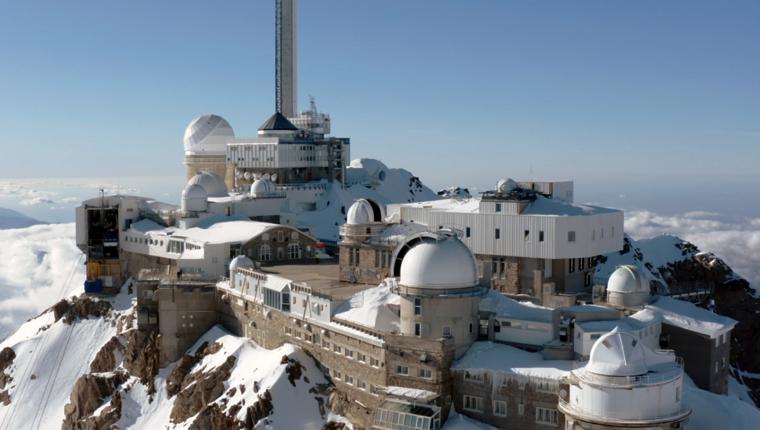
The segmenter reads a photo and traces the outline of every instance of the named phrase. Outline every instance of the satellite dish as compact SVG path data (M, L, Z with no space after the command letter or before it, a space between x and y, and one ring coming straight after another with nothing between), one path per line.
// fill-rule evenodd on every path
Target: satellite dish
M270 174L266 173L263 176L264 179L270 179Z
M251 173L247 171L244 174L244 178L247 180L251 179Z

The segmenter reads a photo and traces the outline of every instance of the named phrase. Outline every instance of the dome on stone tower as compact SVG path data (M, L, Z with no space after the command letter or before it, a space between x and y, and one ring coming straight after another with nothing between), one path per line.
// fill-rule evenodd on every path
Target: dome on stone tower
M226 144L235 137L233 129L227 121L220 116L211 114L212 115L202 115L192 120L185 130L184 137L184 148L186 155L222 155L226 154Z
M399 284L409 287L435 289L444 289L467 288L478 285L478 273L475 259L471 251L462 241L455 237L445 237L440 239L421 242L411 248L404 256L401 264Z

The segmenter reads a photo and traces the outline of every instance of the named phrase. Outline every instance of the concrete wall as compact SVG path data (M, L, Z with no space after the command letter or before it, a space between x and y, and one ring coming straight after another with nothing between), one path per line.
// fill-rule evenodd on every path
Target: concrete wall
M719 394L727 394L729 371L730 337L730 331L725 334L725 342L723 336L719 336L716 347L716 339L664 323L662 323L662 333L667 340L667 348L675 350L675 354L683 358L685 371L699 387Z
M216 288L212 285L180 285L176 286L160 286L156 292L158 296L159 332L161 336L161 353L160 358L161 366L165 366L181 357L193 343L219 321L216 309Z

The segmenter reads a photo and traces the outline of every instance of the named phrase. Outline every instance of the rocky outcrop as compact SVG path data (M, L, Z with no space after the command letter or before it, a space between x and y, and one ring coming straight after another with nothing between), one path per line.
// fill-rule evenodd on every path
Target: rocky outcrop
M126 343L127 345L124 351L124 359L123 366L129 373L139 378L142 383L147 386L150 394L155 393L154 377L158 374L159 364L159 341L157 335L152 332L145 332L134 329L125 333Z
M211 404L200 412L193 422L189 427L192 430L223 429L234 429L253 428L251 427L246 427L245 424L237 420L232 416L225 414L221 407L217 404Z
M187 375L192 369L204 356L218 352L222 346L216 342L210 345L205 341L196 351L195 354L187 354L183 355L168 377L166 383L169 397L176 395L182 388L183 383Z
M225 387L225 383L228 379L236 361L236 357L230 355L223 364L211 370L200 371L189 374L182 381L181 388L177 394L172 410L171 415L172 422L179 423L200 412L212 402L218 398L224 393Z
M12 381L12 377L5 372L13 363L16 357L15 351L9 347L5 347L0 353L0 402L5 405L9 404L11 400L8 390L5 389L6 385Z
M98 351L90 366L90 373L97 373L114 371L121 361L125 349L118 337L114 336Z
M108 428L117 422L121 415L121 396L115 391L130 377L127 373L122 371L103 374L86 374L80 377L75 384L70 397L70 401L64 408L65 417L62 428L66 430L91 430ZM110 405L95 417L94 412L110 397Z
M65 324L70 324L79 319L85 319L91 317L105 317L111 311L112 307L110 303L106 301L95 300L89 297L83 296L79 296L70 300L64 299L52 306L54 317L56 322L62 318Z

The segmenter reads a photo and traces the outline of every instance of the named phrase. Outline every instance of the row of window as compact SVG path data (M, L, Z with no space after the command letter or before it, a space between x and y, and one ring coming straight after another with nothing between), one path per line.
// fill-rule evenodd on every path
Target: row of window
M557 394L559 391L559 383L555 380L535 378L531 380L531 386L534 387L535 391L553 394ZM484 374L481 372L475 372L465 371L463 378L467 382L482 384L485 380ZM527 384L527 380L521 378L517 380L517 385L519 390L525 390ZM501 387L506 387L514 379L504 378L501 383Z
M574 273L577 267L577 271L583 271L587 268L590 270L596 266L597 261L596 257L591 257L587 258L568 259L568 273Z
M556 409L540 407L535 407L534 419L536 423L553 426L559 425L559 413ZM479 413L484 413L484 405L483 398L465 394L463 397L463 409L470 412ZM498 417L507 417L507 402L504 400L493 400L491 413ZM517 416L524 416L525 410L524 403L517 403Z
M428 368L421 367L417 369L416 376L420 378L431 380L432 378L432 370ZM398 365L396 368L396 374L402 376L409 376L413 373L410 373L410 369L408 366Z
M302 248L300 244L296 243L290 243L287 247L287 255L288 259L293 260L302 259ZM272 260L272 250L270 245L266 244L259 245L258 260L265 262ZM278 248L278 259L280 260L284 259L282 248Z

